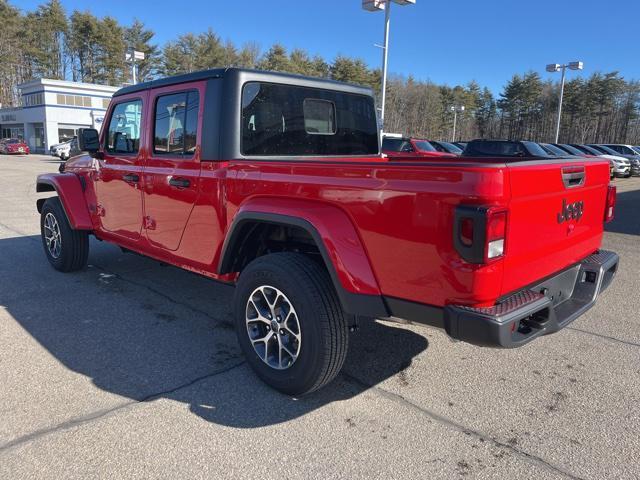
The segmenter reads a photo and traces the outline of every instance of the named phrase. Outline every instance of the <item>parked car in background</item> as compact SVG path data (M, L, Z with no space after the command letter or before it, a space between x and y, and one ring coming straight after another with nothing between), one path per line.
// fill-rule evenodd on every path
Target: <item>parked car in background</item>
M29 154L30 152L29 146L21 139L4 139L0 144L0 153L5 154Z
M68 159L72 156L80 154L81 152L78 146L78 142L76 137L58 144L51 146L50 151L51 155L59 158L64 161Z
M552 156L538 144L534 142L528 141L495 140L487 139L477 139L468 143L462 155L473 157L516 157L547 158Z
M460 141L456 142L452 142L453 144L457 146L462 150L464 150L468 142L465 142Z
M627 178L631 176L631 161L627 158L619 154L615 151L603 145L589 144L583 146L591 148L601 153L602 156L609 159L614 162L614 172L615 176Z
M382 143L382 152L391 158L398 157L406 158L439 157L455 157L458 155L439 151L427 140L408 137L384 136Z
M442 152L450 153L458 156L462 154L463 149L454 144L449 142L428 140L429 142L437 151Z
M619 144L603 144L601 145L613 150L622 155L627 156L640 156L640 153L634 149L633 145Z
M602 144L602 146L610 149L616 152L620 155L626 158L630 161L631 173L633 175L640 175L640 153L637 152L633 146L624 144Z

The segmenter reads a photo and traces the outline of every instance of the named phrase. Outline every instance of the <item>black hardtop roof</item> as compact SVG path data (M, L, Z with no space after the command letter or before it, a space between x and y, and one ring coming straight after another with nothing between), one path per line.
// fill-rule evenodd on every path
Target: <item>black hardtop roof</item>
M162 78L150 81L124 87L114 93L113 97L124 95L144 90L183 83L235 75L258 77L256 80L278 83L282 83L319 88L323 88L367 95L372 95L372 89L359 85L327 79L311 77L294 74L249 69L233 68L217 68Z

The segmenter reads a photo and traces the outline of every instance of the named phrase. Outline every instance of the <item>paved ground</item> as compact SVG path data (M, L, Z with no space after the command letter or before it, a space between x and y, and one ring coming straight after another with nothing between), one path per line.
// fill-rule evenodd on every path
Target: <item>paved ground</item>
M89 268L77 274L58 274L47 263L40 243L34 183L36 174L58 168L50 157L0 157L0 447L0 478L303 478L536 478L630 479L640 477L640 296L638 279L640 270L640 179L616 179L619 190L617 217L605 237L605 247L620 252L622 261L617 280L594 309L560 333L511 351L488 350L450 341L443 333L418 327L379 323L367 326L353 337L345 372L325 390L298 401L264 387L242 361L229 320L230 289L185 272L140 257L121 254L117 248L93 241Z

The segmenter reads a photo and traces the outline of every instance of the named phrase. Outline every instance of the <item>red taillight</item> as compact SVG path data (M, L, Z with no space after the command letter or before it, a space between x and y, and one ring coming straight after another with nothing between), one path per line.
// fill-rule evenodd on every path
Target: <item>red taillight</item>
M470 263L479 264L488 263L502 257L505 253L505 246L507 226L507 212L504 208L458 205L455 210L454 237L454 245L457 251L463 259Z
M614 216L614 210L616 202L617 190L616 186L610 185L608 187L606 202L606 208L605 213L604 222L607 223L613 220Z
M486 248L486 255L487 261L504 255L506 233L507 221L507 212L503 210L494 210L490 209L487 211Z

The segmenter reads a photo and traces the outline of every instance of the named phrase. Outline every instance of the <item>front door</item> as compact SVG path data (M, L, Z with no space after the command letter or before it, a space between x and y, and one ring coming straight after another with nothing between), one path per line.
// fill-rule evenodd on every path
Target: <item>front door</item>
M109 119L104 125L105 131L103 137L103 154L98 163L95 186L96 190L97 210L101 225L101 229L114 235L134 242L140 240L142 225L142 196L141 183L144 160L144 149L140 148L143 135L142 117L145 92L134 97L124 98L112 107Z
M165 250L174 251L178 249L184 231L196 201L199 190L200 166L199 143L199 121L205 88L204 81L191 84L182 84L153 91L149 99L151 120L153 132L149 141L149 154L144 170L144 223L147 237L152 246Z

